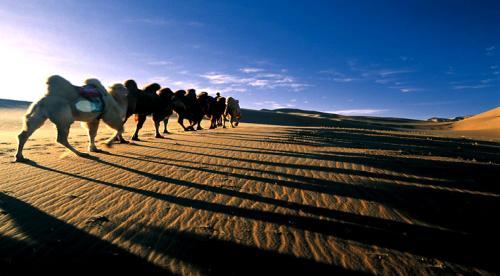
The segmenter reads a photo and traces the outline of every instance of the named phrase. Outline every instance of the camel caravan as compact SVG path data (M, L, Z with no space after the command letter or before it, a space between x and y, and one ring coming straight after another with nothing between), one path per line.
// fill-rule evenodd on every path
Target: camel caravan
M169 133L167 127L169 117L175 112L178 116L178 122L185 131L202 130L201 123L204 117L210 118L210 129L221 127L226 128L226 121L230 122L231 128L238 126L241 115L239 101L231 97L226 98L217 93L215 98L211 96L206 92L196 93L195 89L173 91L168 88L162 88L159 84L153 83L140 90L135 80L127 80L124 84L118 83L114 84L107 89L96 79L89 79L85 81L83 86L75 86L61 76L55 75L48 78L47 83L47 91L43 97L37 101L32 103L24 117L22 130L18 137L18 146L15 156L15 162L27 161L22 152L25 144L30 136L48 119L55 124L57 131L57 142L79 156L89 157L88 154L80 152L70 145L68 141L70 127L73 122L78 121L88 130L89 144L88 148L89 152L102 152L95 146L95 138L101 120L117 132L104 143L109 147L113 143L129 143L123 136L124 124L133 115L137 123L136 128L131 140L139 141L139 132L148 116L152 117L155 126L156 138L164 138L160 132L160 123L164 123L163 133ZM184 125L186 119L190 124Z

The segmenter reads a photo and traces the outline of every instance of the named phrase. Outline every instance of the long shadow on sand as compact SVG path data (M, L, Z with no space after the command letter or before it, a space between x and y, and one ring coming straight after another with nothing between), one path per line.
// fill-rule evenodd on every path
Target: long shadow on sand
M71 273L106 274L143 272L148 273L166 273L167 271L136 256L106 241L100 239L46 213L14 197L0 192L0 208L22 234L28 237L21 241L10 237L0 235L0 275L22 275L29 272L64 273Z
M206 149L211 149L221 152L234 152L246 154L255 154L281 157L286 158L286 157L327 161L345 162L359 165L368 166L379 169L401 173L420 176L419 180L413 177L406 177L399 175L386 175L386 178L394 180L396 176L400 180L407 182L417 182L420 184L427 184L436 185L442 187L449 187L481 192L500 194L500 185L491 185L492 181L498 174L500 169L498 165L494 165L481 163L467 163L449 160L445 161L419 158L402 153L398 155L383 155L371 153L326 151L320 152L297 152L282 150L275 150L267 148L257 148L238 145L239 146L223 145L203 141L203 142L184 140L182 145L201 150ZM275 163L274 165L286 167L325 171L325 168L314 166L310 167L284 163ZM357 171L357 175L370 177L371 172L361 171ZM439 182L434 180L429 181L424 178L443 178L447 180ZM249 159L245 160L240 161L259 163L263 161ZM490 154L496 154L494 149L487 148L483 150L490 151ZM482 156L482 151L474 151L473 155ZM475 183L468 181L472 177ZM374 148L366 148L367 152ZM147 141L150 143L157 143L153 141ZM170 149L167 146L162 149ZM470 173L472 172L482 172L480 173ZM398 166L394 166L395 162ZM446 182L450 183L448 186Z
M267 211L249 209L196 199L179 197L95 179L58 170L34 164L34 167L107 186L139 194L181 206L193 208L234 216L287 226L299 229L333 236L363 243L431 257L437 257L462 264L471 265L487 269L496 269L492 255L486 253L484 248L490 240L488 235L483 236L412 225L407 225L386 220L377 219L319 208L308 208L300 204L289 204L284 201L266 198L256 195L221 188L198 184L149 173L115 164L102 160L96 160L97 162L169 184L201 189L206 191L240 197L244 199L298 209L303 209L307 211L326 214L331 220L319 219L308 216L276 213ZM350 185L336 187L337 192L345 190L354 197L364 194L361 188L354 190L343 189ZM460 249L456 248L456 244L460 244Z
M494 179L498 174L498 169L494 166L486 164L475 164L445 161L429 160L416 158L387 156L359 153L348 153L336 152L300 154L282 151L282 153L269 152L264 150L241 150L229 148L225 149L201 145L200 146L180 144L194 149L198 148L198 151L194 151L178 150L166 147L163 149L184 154L200 155L213 158L228 159L237 162L243 162L269 166L279 168L285 168L338 173L366 177L372 177L383 180L396 181L401 181L409 183L432 185L439 188L446 188L461 189L471 192L479 192L500 194L500 186L492 185ZM344 162L362 166L366 166L396 172L398 174L386 174L378 172L372 172L364 170L359 170L302 164L287 163L228 156L219 156L212 153L206 154L200 151L206 149L212 149L220 151L227 151L251 153L262 155L274 155L284 157L291 157L327 161ZM471 174L470 171L481 172L480 174ZM450 176L450 169L456 172ZM409 176L401 175L403 174L409 174Z
M223 140L234 140L250 142L267 143L305 145L319 147L334 146L347 148L364 149L374 149L399 151L403 154L431 155L435 156L456 157L468 160L474 159L480 161L500 163L500 143L484 141L477 141L464 139L424 136L411 136L397 132L374 132L363 130L351 129L317 128L300 129L295 128L291 129L287 129L287 135L281 135L267 136L256 134L247 133L243 134L233 133L204 133L204 135Z
M208 155L200 152L179 151L165 147L166 150L187 154L202 155L212 158L218 158L235 161L240 167L228 165L220 166L210 163L201 168L199 163L187 160L150 156L146 156L147 159L135 159L141 161L154 162L165 165L174 165L182 168L250 180L291 188L373 201L395 208L408 214L412 217L428 223L459 231L479 234L494 233L497 229L490 226L490 213L484 210L498 210L500 199L497 194L481 194L467 191L440 189L442 187L452 188L475 187L486 189L485 187L492 189L496 192L498 188L493 181L489 182L468 181L464 183L458 180L449 183L440 181L420 181L406 177L353 170L281 163L235 157L222 156L212 153ZM376 178L382 181L376 183L359 181L350 184L324 179L320 179L272 170L253 169L244 162L263 164L272 168L286 167L296 169L321 170L351 175ZM481 174L483 179L489 175L491 180L495 175L487 165L482 171L474 165L470 170L463 164L450 162L448 172L459 171L464 171L470 174L476 173ZM338 160L366 165L373 165L373 160L366 164L368 158L360 157L351 157L345 158L336 156ZM254 174L243 174L209 169L205 166L236 169L243 167ZM427 185L421 186L389 183L382 180L395 180L402 182L413 182ZM435 161L430 161L427 170L438 169L444 165L437 166ZM421 168L427 160L421 160L415 159L414 162L419 163ZM281 179L262 177L267 174L279 176ZM191 164L192 166L178 164L179 162ZM398 168L392 163L392 169ZM167 162L154 161L159 159ZM390 160L398 164L396 160ZM127 158L132 157L120 156Z

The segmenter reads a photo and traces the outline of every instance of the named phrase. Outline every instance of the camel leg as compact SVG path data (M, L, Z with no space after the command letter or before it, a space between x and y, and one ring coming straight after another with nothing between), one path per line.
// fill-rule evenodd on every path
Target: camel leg
M184 123L184 118L181 116L179 116L178 119L178 123L181 125L184 130L185 131L189 131L189 129L185 127L183 121Z
M114 129L118 131L115 134L115 136L113 136L109 139L106 141L106 145L109 146L110 146L113 141L120 142L118 143L124 144L128 144L129 142L123 138L124 126L124 125L128 119L132 114L127 114L124 120L120 122L120 127L115 123L112 124L116 126L112 126L107 122L105 123L109 125ZM118 130L122 129L119 132Z
M86 126L88 130L89 143L89 147L88 148L89 152L103 152L97 148L95 144L95 139L99 125L100 120L96 120L89 122L85 123Z
M193 127L197 124L196 123L195 121L190 121L190 125L188 126L188 130L192 131L196 131L197 130Z
M213 115L211 118L211 124L210 129L215 129L217 126L217 121L216 123L217 119L216 116Z
M132 140L136 141L140 141L138 135L140 129L142 128L147 116L148 115L144 115L140 114L139 116L138 114L138 121L135 132L132 138Z
M106 141L105 145L109 147L110 147L113 142L114 141L118 141L121 143L128 143L128 142L124 140L122 135L124 131L124 122L125 122L127 118L123 121L119 116L112 114L105 114L105 116L103 116L103 121L110 127L116 131L115 135L111 137ZM97 127L96 130L97 132Z
M165 138L160 134L159 130L160 126L160 121L154 121L155 130L156 134L155 133L155 138Z
M153 118L155 129L155 138L165 138L160 134L159 130L160 126L160 122L165 118L161 118L163 117L162 115L164 114L153 113L152 120Z
M198 120L200 121L195 122L195 125L197 122L197 128L195 129L199 130L203 130L202 126L201 128L201 123L202 119Z
M57 132L57 142L62 145L75 154L79 156L84 157L88 156L88 154L82 153L77 150L72 146L69 144L68 139L70 127L71 124L56 124Z
M35 107L30 115L25 117L23 124L23 129L18 136L18 145L15 157L15 162L19 162L26 161L22 153L25 144L30 136L39 128L43 125L47 118L39 109L34 109L38 107Z
M223 128L226 128L226 122L227 120L225 115L222 116Z
M50 103L52 108L48 110L48 119L56 125L57 133L57 137L56 141L78 156L85 157L89 156L88 154L82 153L77 150L69 144L68 139L69 132L71 124L74 122L73 114L69 105L61 101L54 101L54 100Z
M164 125L164 130L163 132L164 134L168 134L169 132L167 128L169 117L168 115L163 121Z
M196 131L197 130L193 127L196 125L196 121L190 119L189 121L190 125L188 126L188 130L192 131Z
M122 125L122 127L120 133L117 133L116 138L117 136L117 141L118 141L122 144L128 144L129 142L125 139L124 139L123 135L124 129L123 129L125 124L128 119L132 114L128 114L127 112L127 114L121 125Z

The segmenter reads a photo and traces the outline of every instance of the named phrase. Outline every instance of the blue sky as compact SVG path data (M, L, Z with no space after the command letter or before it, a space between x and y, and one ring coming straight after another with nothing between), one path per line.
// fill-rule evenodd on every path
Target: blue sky
M34 100L44 93L46 76L57 73L77 84L90 77L96 77L108 85L134 77L140 84L155 82L174 89L195 88L213 93L217 91L240 99L242 107L255 109L296 108L356 115L390 116L411 118L448 117L478 113L500 105L500 1L494 1L69 1L0 1L0 80L4 88L0 92L0 98Z

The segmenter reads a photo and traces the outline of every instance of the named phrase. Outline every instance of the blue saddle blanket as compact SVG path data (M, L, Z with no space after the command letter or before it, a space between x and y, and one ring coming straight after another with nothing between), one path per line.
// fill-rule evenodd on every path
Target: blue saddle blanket
M83 99L78 100L75 104L76 109L82 112L92 112L94 113L99 112L103 112L105 107L102 93L97 88L92 85L87 85L80 87L76 87L80 95Z

